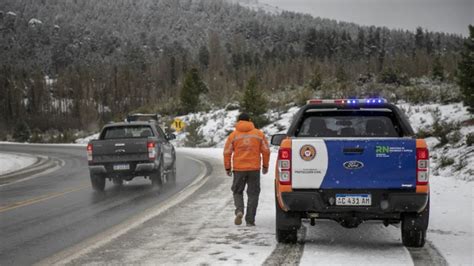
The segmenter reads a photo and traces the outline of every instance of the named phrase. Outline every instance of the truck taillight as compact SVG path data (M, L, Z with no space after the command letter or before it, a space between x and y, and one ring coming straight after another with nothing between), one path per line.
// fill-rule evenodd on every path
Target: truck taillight
M278 166L279 180L280 184L285 185L291 185L291 156L291 148L280 148L278 155L278 160L277 164Z
M427 148L417 148L416 151L417 171L417 185L424 185L428 184L429 180L429 152Z
M87 146L87 158L89 162L93 161L93 146L90 142Z
M147 144L148 152L148 156L150 160L155 160L157 156L157 153L155 147L156 149L156 143L151 141L150 140Z

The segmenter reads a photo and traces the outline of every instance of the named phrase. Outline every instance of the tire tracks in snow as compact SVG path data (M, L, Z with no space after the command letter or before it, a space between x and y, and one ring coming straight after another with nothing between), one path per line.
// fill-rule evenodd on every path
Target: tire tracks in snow
M298 232L298 240L297 244L288 244L278 243L276 247L263 264L264 266L285 265L299 265L304 252L306 235L308 229L303 222L302 228ZM449 264L435 246L430 241L426 241L424 248L406 248L410 255L415 266L445 266Z
M304 223L299 231L298 229L298 240L297 244L288 244L278 243L276 247L270 255L265 261L263 265L267 266L282 265L299 265L301 259L303 254L306 234L307 229Z
M415 266L423 266L436 265L443 266L448 265L447 261L445 259L437 249L430 241L426 241L425 246L422 248L407 248L412 258L413 262Z

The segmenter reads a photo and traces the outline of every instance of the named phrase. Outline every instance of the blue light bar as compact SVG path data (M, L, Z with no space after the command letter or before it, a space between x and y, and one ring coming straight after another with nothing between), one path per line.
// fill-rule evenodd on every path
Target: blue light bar
M383 104L388 102L386 99L382 98L370 98L368 99L312 99L307 101L307 104L355 104Z

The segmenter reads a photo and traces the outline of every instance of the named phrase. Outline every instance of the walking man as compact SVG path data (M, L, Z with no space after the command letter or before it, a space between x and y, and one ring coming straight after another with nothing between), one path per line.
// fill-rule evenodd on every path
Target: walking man
M229 136L226 142L224 150L224 165L228 176L233 176L232 190L234 199L235 209L235 224L238 225L242 224L242 219L244 215L244 206L243 192L246 185L248 199L245 217L247 226L255 226L255 219L260 191L260 171L263 164L262 174L268 173L270 153L268 142L263 132L255 128L254 124L252 123L248 114L243 113L238 116L238 121L233 132Z

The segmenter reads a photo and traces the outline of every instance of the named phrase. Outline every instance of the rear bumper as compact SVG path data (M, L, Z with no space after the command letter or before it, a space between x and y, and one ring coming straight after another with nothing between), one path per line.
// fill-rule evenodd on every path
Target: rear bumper
M426 207L429 198L429 194L423 194L412 191L381 190L313 190L311 191L304 191L282 192L281 197L283 202L289 211L294 212L314 213L320 218L335 218L347 216L348 214L366 219L390 219L388 218L398 219L401 213L414 212L421 212ZM372 206L335 206L335 194L371 194L372 202Z
M114 163L101 164L95 165L89 165L89 170L91 174L95 174L104 175L108 174L119 175L133 175L148 174L158 169L159 165L154 162L125 162L130 164L130 170L122 171L114 171L113 168Z

